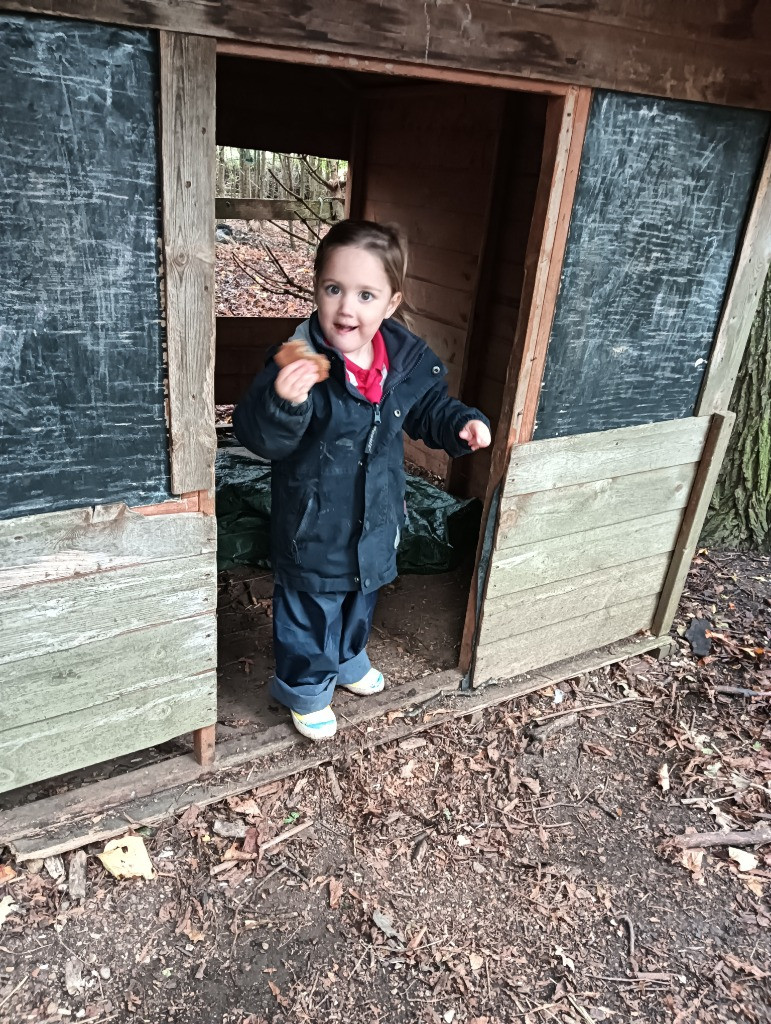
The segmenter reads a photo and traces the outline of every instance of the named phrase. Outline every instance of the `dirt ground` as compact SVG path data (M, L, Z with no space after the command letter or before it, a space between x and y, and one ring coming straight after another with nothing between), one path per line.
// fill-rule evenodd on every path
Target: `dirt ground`
M101 845L43 863L19 864L0 857L0 1021L243 1024L337 1021L481 1024L651 1021L672 1024L771 1021L771 728L767 714L771 692L771 559L702 552L693 565L676 624L678 651L668 664L644 657L431 729L398 744L372 749L363 735L338 746L336 767L323 767L201 810L193 808L159 828L135 827L148 850L155 878L118 881L97 860ZM671 838L693 832L753 831L766 829L765 845L742 836L704 849L681 849ZM711 647L699 659L690 643Z

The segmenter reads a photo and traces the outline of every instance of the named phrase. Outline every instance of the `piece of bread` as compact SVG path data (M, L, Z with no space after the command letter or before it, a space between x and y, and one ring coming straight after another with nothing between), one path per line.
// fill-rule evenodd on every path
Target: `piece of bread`
M279 348L274 357L276 364L282 369L294 362L301 360L308 360L316 365L319 376L319 382L328 379L330 368L328 357L313 351L303 339L290 339Z

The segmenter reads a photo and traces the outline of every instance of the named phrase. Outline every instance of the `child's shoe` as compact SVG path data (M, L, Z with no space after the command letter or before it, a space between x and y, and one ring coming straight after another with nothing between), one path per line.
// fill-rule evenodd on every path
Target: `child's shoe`
M381 672L371 667L363 678L358 681L347 684L338 684L344 689L355 694L364 696L374 694L380 692L384 689L384 678Z
M300 734L307 738L318 741L333 737L337 730L337 719L330 706L322 709L304 714L300 714L291 709L291 716L294 726Z

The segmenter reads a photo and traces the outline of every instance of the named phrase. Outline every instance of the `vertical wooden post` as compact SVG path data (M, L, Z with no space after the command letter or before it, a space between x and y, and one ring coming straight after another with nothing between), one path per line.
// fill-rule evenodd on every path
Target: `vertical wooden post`
M215 757L215 739L216 725L206 727L195 730L193 734L193 750L196 761L203 766L209 766L214 763Z
M172 491L177 494L213 487L216 438L214 423L214 248L216 161L215 126L215 78L216 40L178 33L160 32L161 137L163 200L163 240L167 336L171 475Z

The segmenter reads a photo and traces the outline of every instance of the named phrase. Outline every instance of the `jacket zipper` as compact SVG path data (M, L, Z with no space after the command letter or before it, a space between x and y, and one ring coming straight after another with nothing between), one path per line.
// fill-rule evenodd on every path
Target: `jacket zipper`
M381 413L380 402L373 404L373 425L367 438L364 452L368 457L372 452L379 425L381 424Z

